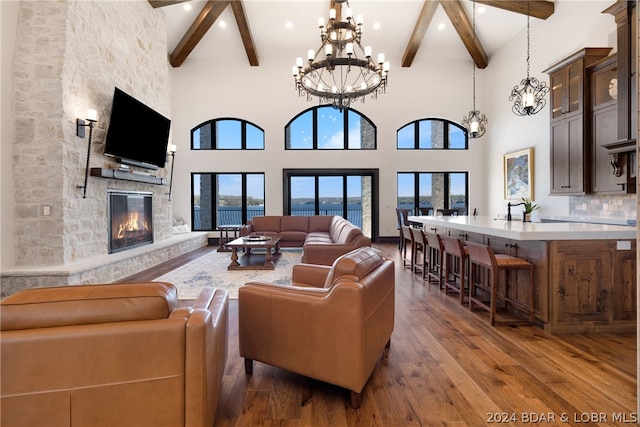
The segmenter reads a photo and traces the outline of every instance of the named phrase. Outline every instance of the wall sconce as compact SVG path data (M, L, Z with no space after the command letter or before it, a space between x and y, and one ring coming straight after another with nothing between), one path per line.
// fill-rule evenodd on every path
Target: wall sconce
M177 149L176 145L170 145L169 147L168 154L172 155L172 160L170 178L169 188L168 197L169 195L168 200L171 201L172 186L173 180L173 176L175 160L175 156Z
M77 136L81 138L85 138L85 127L89 126L89 137L87 151L86 163L86 167L84 181L84 185L77 188L83 188L83 198L86 198L86 194L89 171L90 156L91 152L92 134L93 129L94 125L97 121L97 111L90 108L87 112L87 116L86 121L82 119L77 118Z

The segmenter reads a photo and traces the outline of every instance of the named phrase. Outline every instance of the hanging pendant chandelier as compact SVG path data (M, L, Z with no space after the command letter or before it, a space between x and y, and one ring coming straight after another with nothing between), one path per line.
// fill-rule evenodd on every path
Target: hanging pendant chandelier
M517 115L522 116L535 114L542 110L546 104L545 96L549 92L549 88L546 83L540 81L534 77L530 77L530 5L527 1L527 56L526 60L527 64L527 77L520 82L521 87L515 85L508 100L515 102L511 110Z
M335 0L338 11L331 9L326 27L323 18L318 19L322 44L317 51L309 50L306 63L302 58L298 57L292 71L299 96L306 96L309 101L314 96L319 99L320 104L328 104L340 110L348 109L352 101L360 100L364 102L367 95L371 94L372 99L376 99L378 94L386 91L389 69L389 62L385 62L383 53L379 54L374 62L371 47L363 47L361 43L363 20L361 14L354 19L348 0Z
M473 107L471 111L469 111L468 116L463 117L461 124L466 128L470 138L474 139L479 138L484 135L488 121L485 115L476 109L476 98L475 100L476 92L475 76L476 66L475 61L472 57L473 69ZM473 14L472 23L474 42L476 41L475 22L475 0L473 2Z

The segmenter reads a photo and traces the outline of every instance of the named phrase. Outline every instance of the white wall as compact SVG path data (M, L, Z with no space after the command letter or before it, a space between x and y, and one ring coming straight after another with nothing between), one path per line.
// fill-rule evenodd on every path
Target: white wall
M523 31L491 58L486 69L477 71L477 107L489 117L488 131L482 139L471 140L468 152L419 151L408 152L395 150L396 130L411 120L428 117L441 117L459 122L470 108L470 63L420 62L407 69L393 63L387 94L353 107L370 118L378 128L378 151L302 153L284 150L284 126L295 114L316 104L297 97L289 71L291 58L275 63L262 61L259 67L228 67L224 64L187 59L183 65L170 71L172 102L173 138L178 148L172 198L175 216L190 221L190 172L266 172L266 214L282 214L282 168L380 168L380 217L379 232L381 236L395 236L396 171L425 171L460 170L470 172L470 209L478 208L481 214L493 216L506 211L506 202L503 197L502 161L505 153L529 147L535 147L535 199L542 207L541 214L569 214L569 197L549 197L549 107L535 116L521 117L513 115L508 97L511 90L526 74L526 31ZM615 41L615 23L612 16L601 13L612 1L557 1L555 14L547 20L531 19L531 74L544 81L549 78L541 71L584 46L611 46ZM245 119L263 128L266 134L266 150L258 152L189 151L189 131L201 122L218 117L235 117Z
M378 132L378 149L374 151L319 151L302 153L284 149L284 125L298 113L316 104L299 97L294 89L293 79L284 64L262 62L260 67L229 68L218 64L187 60L180 68L171 70L172 114L173 140L178 149L173 188L174 216L190 220L190 172L266 172L266 214L282 214L282 168L378 168L380 172L380 236L395 236L396 176L396 171L449 170L470 170L471 177L483 175L484 163L473 160L482 156L481 145L473 144L470 150L464 152L430 151L396 151L396 130L411 120L427 117L443 117L456 121L461 119L468 107L459 107L471 97L456 85L434 84L415 84L417 74L419 82L468 81L470 67L462 66L447 69L433 65L416 69L397 69L393 72L387 93L374 100L367 99L365 104L357 104L353 107L374 122ZM236 117L249 120L265 130L265 150L256 152L220 151L189 151L190 129L207 120L219 117ZM470 180L470 204L483 210L484 190L480 180ZM451 102L440 103L443 99Z

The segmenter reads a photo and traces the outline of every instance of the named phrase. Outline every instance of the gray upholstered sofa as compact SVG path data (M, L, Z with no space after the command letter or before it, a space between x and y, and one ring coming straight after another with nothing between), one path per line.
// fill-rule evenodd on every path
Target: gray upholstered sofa
M281 238L280 247L303 247L302 263L330 265L340 256L360 247L371 246L371 239L363 234L362 230L340 216L255 216L248 223L241 228L241 236L246 236L252 234L258 234Z

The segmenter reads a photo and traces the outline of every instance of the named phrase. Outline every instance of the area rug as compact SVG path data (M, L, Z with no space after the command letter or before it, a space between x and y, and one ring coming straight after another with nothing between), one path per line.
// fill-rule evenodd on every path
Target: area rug
M203 287L212 287L228 289L230 299L237 299L240 286L249 281L261 281L270 283L291 284L291 274L293 265L301 261L302 249L286 248L281 250L281 256L274 270L226 270L230 263L231 253L214 251L190 262L166 274L154 279L154 281L172 283L178 288L178 299L193 299L197 297Z

